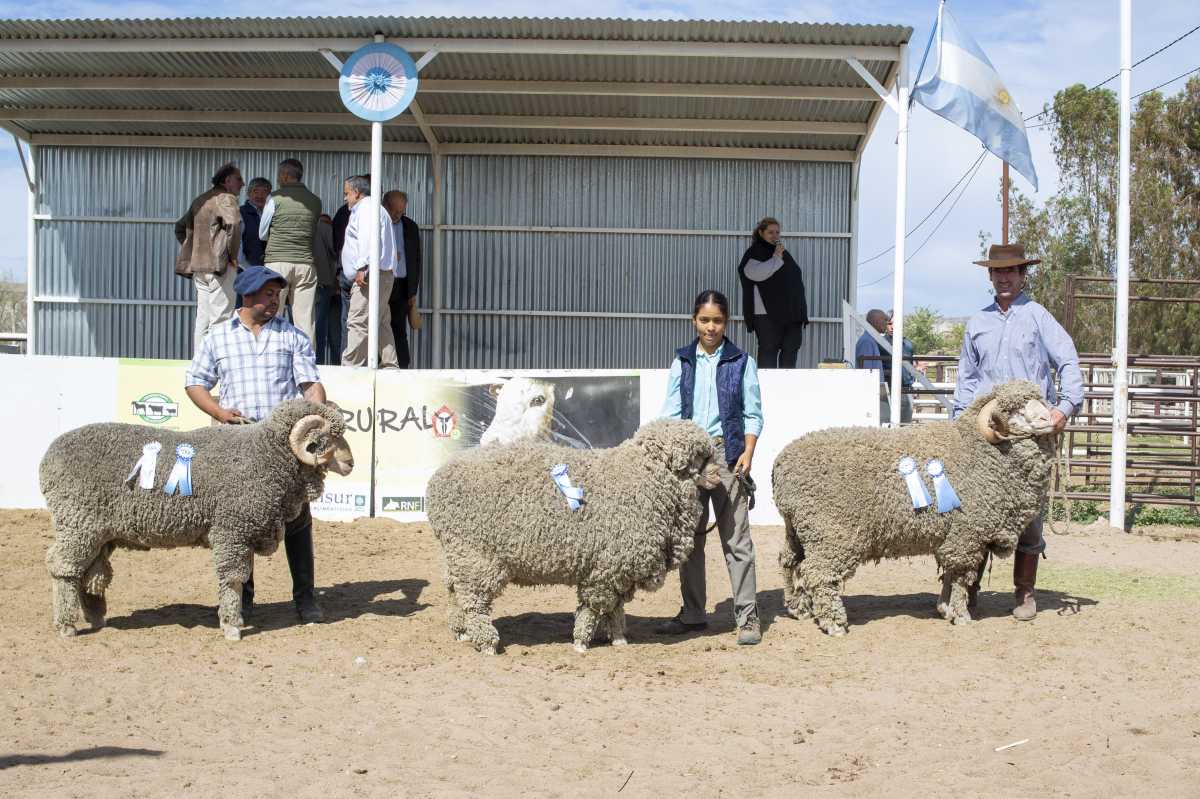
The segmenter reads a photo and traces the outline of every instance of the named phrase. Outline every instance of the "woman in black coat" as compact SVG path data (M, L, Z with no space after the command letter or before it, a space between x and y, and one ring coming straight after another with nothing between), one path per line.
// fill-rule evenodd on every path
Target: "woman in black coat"
M776 219L766 216L755 228L751 245L744 254L738 268L743 298L743 313L747 328L756 335L758 346L758 368L795 368L808 317L804 283L800 268L780 240L780 225Z

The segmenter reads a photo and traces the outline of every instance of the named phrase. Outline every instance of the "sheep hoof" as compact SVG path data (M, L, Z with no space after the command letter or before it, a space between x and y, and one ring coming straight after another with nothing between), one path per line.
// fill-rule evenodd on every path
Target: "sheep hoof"
M231 641L236 641L241 640L241 630L235 626L223 626L223 631L225 639Z
M936 607L938 614L943 618L947 620L951 620L950 609L948 603L939 602Z
M962 615L958 616L955 616L950 619L953 624L958 625L963 625L968 624L973 622L973 619L968 615Z
M586 653L588 650L588 646L586 643L579 641L574 641L574 650L578 653Z
M72 638L77 636L77 628L73 625L61 625L58 630L61 637L66 638Z
M456 640L460 642L468 641L469 637L466 632L461 632L456 634Z
M486 655L497 655L497 648L495 644L490 644L479 647L479 653Z
M626 637L617 637L611 641L612 646L626 646L628 643Z
M845 626L834 624L825 629L827 634L832 637L841 637L846 635L848 631Z

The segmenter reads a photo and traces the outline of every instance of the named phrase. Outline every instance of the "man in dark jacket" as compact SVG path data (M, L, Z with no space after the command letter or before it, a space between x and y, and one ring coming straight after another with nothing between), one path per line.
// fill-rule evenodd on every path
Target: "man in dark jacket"
M266 243L258 236L262 213L272 189L270 181L261 177L256 177L247 184L246 193L247 198L240 208L243 224L242 245L238 266L242 269L252 265L264 265Z
M415 305L421 277L421 244L419 226L410 218L406 216L408 197L404 191L389 191L383 198L384 206L393 222L396 247L396 277L389 301L392 328L400 368L410 368L411 362L407 333L410 313L415 313Z

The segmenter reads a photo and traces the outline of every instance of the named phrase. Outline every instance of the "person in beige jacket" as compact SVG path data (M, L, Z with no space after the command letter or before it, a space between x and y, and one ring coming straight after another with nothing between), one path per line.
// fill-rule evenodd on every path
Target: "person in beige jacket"
M192 280L197 295L197 310L194 332L194 349L198 350L209 329L232 317L236 298L233 286L237 273L238 254L240 250L242 220L238 204L238 196L244 184L239 168L234 163L227 163L219 168L212 178L212 188L194 199L188 210L175 224L175 235L181 246L175 265L176 274Z

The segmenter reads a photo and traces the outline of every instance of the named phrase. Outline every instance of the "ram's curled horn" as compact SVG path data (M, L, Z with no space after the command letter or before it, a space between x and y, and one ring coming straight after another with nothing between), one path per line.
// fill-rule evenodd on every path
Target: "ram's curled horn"
M294 455L301 463L311 466L318 466L317 453L308 450L309 439L314 432L330 426L328 420L318 414L311 414L303 417L295 423L289 435L289 442Z
M978 413L977 422L979 433L985 440L992 444L997 444L1010 438L1006 435L1001 433L992 426L992 421L997 409L997 399L992 399L983 406Z

